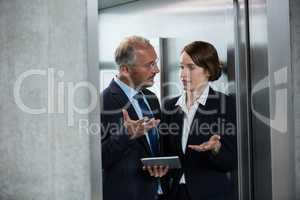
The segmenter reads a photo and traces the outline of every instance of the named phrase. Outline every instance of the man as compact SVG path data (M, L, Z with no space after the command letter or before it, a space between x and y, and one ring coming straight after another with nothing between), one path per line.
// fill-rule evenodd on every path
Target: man
M152 200L160 198L162 193L161 186L158 178L166 174L168 168L163 168L147 167L148 171L143 168L140 158L160 155L159 135L156 127L160 120L160 106L156 95L145 88L153 85L155 76L159 71L157 64L157 56L153 47L148 40L137 36L132 36L125 39L120 43L115 52L115 60L119 67L119 74L111 82L101 95L101 118L102 152L103 182L103 190L104 200L115 200L119 199L126 200Z

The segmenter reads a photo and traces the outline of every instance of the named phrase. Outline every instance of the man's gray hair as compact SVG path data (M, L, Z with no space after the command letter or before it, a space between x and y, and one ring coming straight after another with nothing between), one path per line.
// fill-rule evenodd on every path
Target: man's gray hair
M152 47L149 40L145 38L138 36L130 36L123 39L117 48L115 52L115 61L119 67L120 66L125 65L132 66L136 64L136 51L140 49L145 48Z

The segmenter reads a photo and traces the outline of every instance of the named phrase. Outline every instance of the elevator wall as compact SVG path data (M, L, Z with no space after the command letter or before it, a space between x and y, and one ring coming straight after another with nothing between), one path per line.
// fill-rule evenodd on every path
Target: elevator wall
M222 80L225 84L219 85L218 89L228 92L234 92L234 82L233 78L234 68L233 43L234 39L233 18L233 5L231 1L227 0L218 0L213 2L193 0L192 1L168 0L143 1L143 0L111 8L105 9L99 11L99 54L100 70L117 69L114 63L113 54L118 43L123 37L131 35L140 35L149 38L162 38L163 48L161 58L163 63L161 71L162 89L163 96L170 95L172 96L180 94L179 76L179 60L180 52L184 45L195 40L201 40L208 41L215 45L221 59L224 63L224 71L225 75ZM232 82L231 86L227 86L230 81ZM167 85L163 84L170 83Z
M121 39L127 36L134 35L139 35L151 39L160 39L161 43L161 51L159 57L161 61L161 74L160 72L161 84L160 89L155 93L163 98L173 96L177 96L181 94L181 88L179 76L179 59L181 49L187 44L195 40L203 40L212 43L216 48L223 63L223 76L217 82L211 83L214 89L227 93L235 95L236 90L235 87L235 42L234 13L235 13L233 1L229 0L204 1L200 0L192 0L188 1L176 0L155 0L151 1L141 0L135 2L99 10L99 70L107 75L110 71L118 69L114 62L114 51ZM109 76L104 76L100 75L100 89L106 88L114 75ZM237 177L237 171L235 174L231 174L232 177ZM237 191L237 183L235 180L234 185Z
M296 20L297 5L296 1L291 1L267 0L259 1L249 0L249 19L251 82L251 129L253 153L253 164L252 168L253 176L253 193L254 199L292 200L296 198L296 192L299 188L297 178L299 173L298 162L299 142L297 130L298 119L297 117L298 109L296 105L299 84L297 80L297 51L299 44L296 39L298 27Z

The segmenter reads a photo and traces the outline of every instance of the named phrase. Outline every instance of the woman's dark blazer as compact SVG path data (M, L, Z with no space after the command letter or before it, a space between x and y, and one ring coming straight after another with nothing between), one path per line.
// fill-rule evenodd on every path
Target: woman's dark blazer
M212 134L218 134L222 137L220 141L222 145L218 154L214 155L211 151L205 152L197 152L187 147L185 154L182 152L181 142L183 122L183 113L180 107L175 105L179 97L165 101L162 111L161 132L163 136L164 149L165 155L170 156L179 155L182 166L182 170L174 170L169 172L164 181L165 186L170 188L169 199L174 199L179 182L184 171L187 188L192 200L207 199L214 199L214 197L225 197L231 192L230 183L227 173L234 169L237 163L236 148L235 104L233 99L226 95L209 88L209 95L207 100L205 106L200 104L195 114L191 127L188 139L187 145L197 145L202 143L208 141Z

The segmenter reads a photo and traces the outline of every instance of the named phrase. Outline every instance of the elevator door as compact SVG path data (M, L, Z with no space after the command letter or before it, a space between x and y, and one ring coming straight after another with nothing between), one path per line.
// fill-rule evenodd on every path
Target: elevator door
M118 69L114 62L114 51L121 39L127 36L134 35L138 35L150 39L151 43L155 46L160 61L159 65L161 72L155 81L154 87L150 88L162 99L167 97L179 95L181 92L181 87L179 77L179 60L180 52L183 46L193 41L198 40L208 41L213 44L216 48L223 66L222 71L222 75L220 79L210 84L214 89L235 97L237 92L236 83L236 72L237 63L242 66L244 59L241 63L237 54L240 48L239 44L245 41L235 39L244 27L237 27L238 22L245 18L240 19L237 13L238 5L231 0L191 0L187 1L177 0L155 0L151 1L141 0L99 10L99 55L100 87L102 91L117 73ZM238 170L228 175L234 185L236 198L238 198L238 190L244 191L245 195L241 194L244 200L248 194L245 190L248 186L238 188ZM240 131L238 129L238 138L241 139ZM239 164L239 169L244 166ZM243 173L249 173L246 169ZM239 179L246 182L249 180Z

